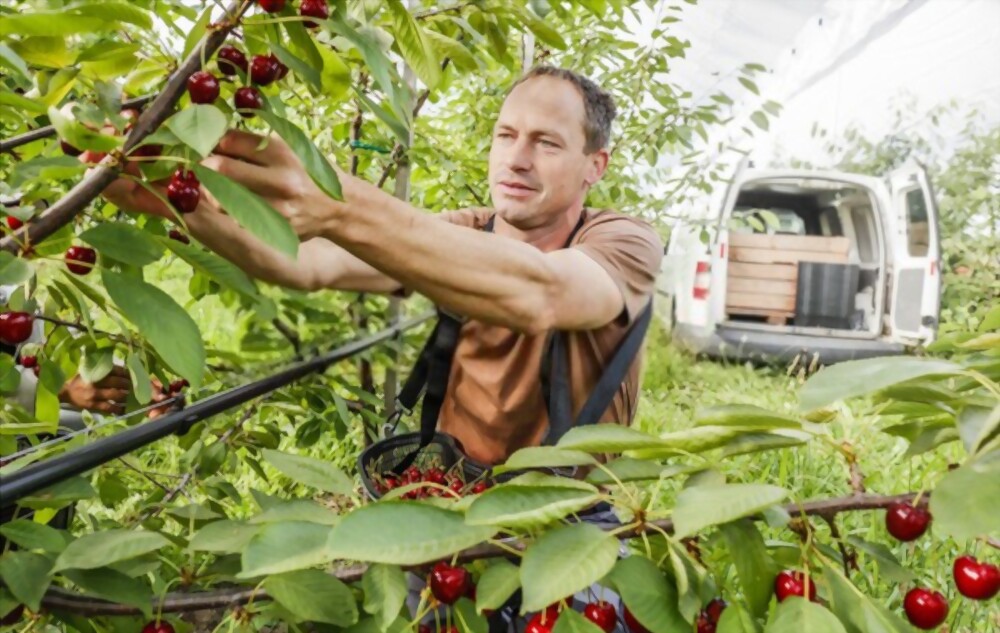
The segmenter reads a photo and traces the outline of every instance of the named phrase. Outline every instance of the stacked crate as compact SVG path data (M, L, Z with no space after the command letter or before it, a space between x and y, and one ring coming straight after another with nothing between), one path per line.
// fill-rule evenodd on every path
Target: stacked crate
M795 317L798 268L798 262L847 263L850 244L847 237L839 237L731 233L729 237L729 255L727 281L726 310L729 317L741 316L764 317L769 324L785 324Z

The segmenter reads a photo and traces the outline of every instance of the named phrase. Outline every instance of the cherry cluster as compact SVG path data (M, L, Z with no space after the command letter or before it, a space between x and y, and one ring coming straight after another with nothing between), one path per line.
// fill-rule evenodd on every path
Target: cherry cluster
M453 468L447 471L438 465L427 464L423 467L411 466L398 476L392 473L383 473L375 484L378 494L383 495L397 488L414 485L414 487L400 495L404 499L420 499L430 497L453 497L484 493L491 485L484 479L466 483L460 468Z

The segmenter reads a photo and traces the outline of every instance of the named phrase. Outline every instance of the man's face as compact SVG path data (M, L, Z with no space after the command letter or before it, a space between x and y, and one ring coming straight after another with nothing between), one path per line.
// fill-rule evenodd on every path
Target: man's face
M528 80L515 87L505 100L495 127L490 154L489 181L494 209L506 222L524 231L543 226L574 208L581 207L587 191L601 176L607 163L607 150L585 154L585 110L583 97L571 82L554 77L540 76Z

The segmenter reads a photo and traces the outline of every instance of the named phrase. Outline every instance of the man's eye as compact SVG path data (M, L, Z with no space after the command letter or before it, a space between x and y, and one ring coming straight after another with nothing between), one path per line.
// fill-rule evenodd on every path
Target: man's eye
M551 148L559 148L558 144L552 141L546 140L544 140L544 139L540 141L541 145Z
M496 136L498 137L496 138L511 138L512 134L508 132L498 132Z

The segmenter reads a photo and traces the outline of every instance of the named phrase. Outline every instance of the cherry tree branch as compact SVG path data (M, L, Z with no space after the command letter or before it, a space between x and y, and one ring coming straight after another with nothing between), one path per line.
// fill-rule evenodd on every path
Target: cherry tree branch
M227 18L205 36L169 78L165 87L136 121L132 131L125 141L123 153L127 153L160 126L173 112L174 107L184 93L188 77L201 68L202 59L210 58L223 43L228 35L252 4L251 0L236 0L226 10ZM102 163L80 181L62 198L50 207L40 216L17 231L0 240L0 249L15 254L23 244L27 247L43 240L67 224L100 195L103 190L114 181L120 171L119 165Z
M173 592L156 601L164 613L192 611L232 607L271 598L264 589L244 587L228 587L211 591L197 592ZM800 504L794 503L784 506L784 510L793 516L818 516L825 519L846 512L885 508L894 503L911 503L918 493L911 492L897 495L855 494L836 498L816 500ZM83 615L133 615L141 613L136 607L88 597L54 586L47 591L41 603L48 609L71 612ZM456 561L463 563L484 559L510 557L526 549L528 543L517 541L500 545L485 542L455 554ZM673 520L661 519L618 533L616 538L627 539L642 535L673 531ZM368 565L349 565L338 569L331 574L346 584L360 580L367 569ZM405 569L421 573L429 564L410 566ZM754 520L764 520L761 515L749 517ZM926 500L930 495L925 492L922 498Z

